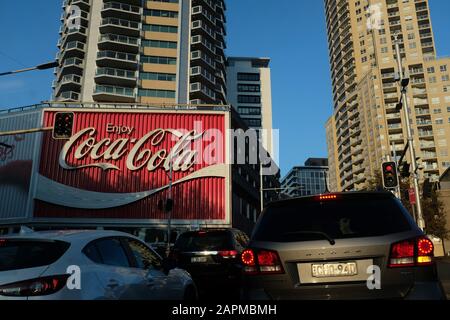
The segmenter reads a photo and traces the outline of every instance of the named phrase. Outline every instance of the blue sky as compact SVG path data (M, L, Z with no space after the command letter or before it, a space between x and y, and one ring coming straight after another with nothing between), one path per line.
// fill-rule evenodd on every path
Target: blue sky
M326 157L326 148L324 124L332 111L331 85L328 60L323 0L228 0L228 55L271 57L274 128L280 129L280 161L283 175L294 165L301 165L309 157ZM53 60L57 51L56 46L60 24L61 6L62 0L36 0L10 1L0 0L0 38L2 42L0 49L0 72L34 65ZM53 75L50 70L0 78L0 109L33 104L50 98ZM439 56L450 55L450 0L430 0L432 21Z

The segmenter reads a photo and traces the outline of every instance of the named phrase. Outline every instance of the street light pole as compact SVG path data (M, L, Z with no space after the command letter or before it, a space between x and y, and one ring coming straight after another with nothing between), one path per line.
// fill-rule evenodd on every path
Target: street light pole
M412 167L414 188L416 196L417 218L417 222L420 229L425 230L425 222L423 218L423 215L421 202L419 188L419 181L417 171L416 152L415 154L414 139L412 133L410 122L409 111L409 107L407 95L407 88L408 84L404 85L405 76L403 70L402 61L398 36L395 36L395 47L397 58L397 64L399 75L399 79L401 87L401 91L403 103L404 120L406 125L407 135L407 142L409 146Z
M54 68L59 66L59 64L56 60L55 62L52 62L39 65L34 67L11 71L0 73L0 76L4 76L9 75L26 72L36 70L44 70Z
M167 213L168 213L168 237L167 252L167 256L168 256L170 252L171 236L171 224L172 208L169 209ZM173 177L173 157L170 162L170 166L169 183L169 197L170 201L172 201L172 197Z
M264 209L264 192L263 177L263 168L262 161L260 161L260 203L261 213Z

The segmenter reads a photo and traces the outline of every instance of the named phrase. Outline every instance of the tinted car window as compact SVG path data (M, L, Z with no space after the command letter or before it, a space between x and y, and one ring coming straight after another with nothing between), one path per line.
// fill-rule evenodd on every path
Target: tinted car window
M152 267L157 269L161 269L161 262L159 257L151 250L146 246L138 241L131 239L127 239L130 249L136 261L136 267L143 269L148 269Z
M260 220L253 236L254 240L261 241L290 242L316 240L322 240L325 236L313 232L321 232L334 239L379 236L411 230L410 220L407 219L404 209L398 202L390 198L345 198L329 201L317 201L300 199L277 204L268 208Z
M96 245L100 255L102 263L106 265L125 267L129 267L130 265L126 254L123 248L119 239L109 238L111 239L105 239L97 241L95 244Z
M67 250L70 246L69 243L57 241L42 241L20 240L6 240L0 239L0 271L4 271L22 269L31 268L49 265L57 261Z
M233 244L231 235L229 232L219 231L212 231L210 232L189 232L181 235L175 244L174 248L181 251L216 251L225 250L233 248Z
M93 243L86 246L83 251L86 256L91 260L96 263L102 264L102 259L99 252L97 246L96 247L95 243Z

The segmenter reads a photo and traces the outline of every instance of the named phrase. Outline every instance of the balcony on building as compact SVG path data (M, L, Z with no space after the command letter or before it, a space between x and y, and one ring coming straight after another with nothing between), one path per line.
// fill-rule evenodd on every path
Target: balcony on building
M201 99L210 103L215 103L216 101L216 94L215 90L212 89L206 85L200 82L195 82L197 83L191 83L190 88L190 99Z
M130 103L136 101L136 88L130 88L117 86L105 85L96 85L93 95L94 100L98 102L117 102Z
M113 17L123 19L131 20L140 22L143 10L140 5L133 5L126 3L124 3L113 1L109 2L105 2L101 12L102 18Z
M77 58L84 59L85 55L85 49L86 45L82 42L76 41L71 41L73 42L68 42L64 48L62 48L62 50L59 55L59 61L63 61L70 58Z
M68 91L64 91L58 96L56 98L57 101L70 102L75 101L79 101L80 99L80 93L78 92Z
M214 74L205 68L204 68L200 66L192 66L190 74L191 78L191 82L209 82L209 83L213 88L216 84L216 78Z
M96 62L98 67L110 67L120 69L137 70L139 65L138 60L138 56L135 54L121 52L105 50L106 51L97 51L97 60Z
M55 92L56 96L60 96L61 92L69 91L76 92L80 92L81 88L81 81L82 77L79 75L73 74L69 74L64 76L57 82L57 84L55 88Z
M213 73L216 69L216 63L213 55L205 53L204 51L200 50L195 50L191 52L191 63L194 65L198 65L209 68Z
M69 74L82 75L84 66L84 60L75 57L73 58L69 58L65 60L64 61L62 65L58 70L57 75L57 79L59 80L64 76Z
M90 7L90 0L65 0L63 3L63 8L67 8L68 5L73 5L78 6L81 10L85 11L89 11Z
M101 67L96 70L95 80L97 84L101 84L114 85L124 87L135 87L137 82L137 78L136 71L127 70L103 67Z
M140 42L139 38L131 37L122 35L110 34L101 34L99 38L98 46L100 50L105 50L121 52L131 53L138 54L140 47Z
M112 17L108 17L102 19L100 27L100 32L104 34L115 34L128 36L133 37L139 37L141 30L141 24L138 22Z

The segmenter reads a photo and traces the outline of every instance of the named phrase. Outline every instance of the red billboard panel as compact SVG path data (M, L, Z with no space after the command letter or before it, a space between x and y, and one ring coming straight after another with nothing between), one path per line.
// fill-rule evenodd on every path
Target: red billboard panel
M194 220L228 223L229 199L228 185L229 169L225 162L226 134L228 127L227 114L218 112L197 112L153 111L149 112L115 111L83 111L75 110L73 121L73 133L70 139L62 140L54 139L52 132L46 132L43 137L35 203L35 218L122 219L157 222L165 223L168 215L157 205L171 196L174 200L174 209L171 216L175 223L184 223ZM56 110L44 112L44 126L53 126ZM172 171L172 188L170 188L170 177Z

